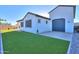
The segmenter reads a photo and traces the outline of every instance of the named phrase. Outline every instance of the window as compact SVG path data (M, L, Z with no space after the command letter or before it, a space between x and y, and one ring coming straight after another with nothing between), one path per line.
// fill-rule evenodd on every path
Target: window
M38 23L42 22L40 21L42 20L38 19Z
M46 21L46 25L48 22L49 21Z
M21 27L23 27L23 22L21 22Z
M25 24L25 27L32 27L32 21L31 20L27 20Z

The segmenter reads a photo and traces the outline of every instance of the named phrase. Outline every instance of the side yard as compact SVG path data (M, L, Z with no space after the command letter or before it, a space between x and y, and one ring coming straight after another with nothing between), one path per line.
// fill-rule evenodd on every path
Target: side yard
M63 54L66 53L69 45L69 41L61 40L55 38L51 38L49 37L43 36L36 34L25 32L20 32L15 31L11 32L7 32L2 34L3 42L4 53L13 54L17 54L15 53L20 54L20 53L22 54L26 53L24 54L30 53L28 54L32 53L30 54L34 53L33 54L37 53L38 55L38 53L45 54L51 53L52 54L61 54L59 53Z

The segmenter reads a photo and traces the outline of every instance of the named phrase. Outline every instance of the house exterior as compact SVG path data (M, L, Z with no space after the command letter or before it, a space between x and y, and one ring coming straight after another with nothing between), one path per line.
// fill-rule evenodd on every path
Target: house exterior
M19 22L17 23L21 25L19 26L21 31L23 31L35 33L40 33L50 31L50 26L49 28L50 23L50 19L46 17L42 16L39 15L34 13L29 12L24 16L25 17L21 20L16 21Z
M71 5L60 5L54 8L54 9L49 12L50 18L51 20L50 25L51 31L60 31L64 32L73 33L74 31L74 25L75 11L75 6Z
M57 6L52 10L49 12L49 18L42 16L39 15L34 13L29 12L25 15L23 19L17 21L17 22L19 25L20 30L28 32L37 33L41 33L51 31L51 32L54 31L58 31L72 33L74 32L74 25L75 11L75 6L71 5L59 5Z

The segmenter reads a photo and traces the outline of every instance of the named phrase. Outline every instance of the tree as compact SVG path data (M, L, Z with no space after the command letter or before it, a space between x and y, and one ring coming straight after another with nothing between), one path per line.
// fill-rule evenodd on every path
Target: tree
M4 19L0 18L0 21L6 21L6 19Z
M0 18L0 24L2 24L6 23L6 19L4 19Z

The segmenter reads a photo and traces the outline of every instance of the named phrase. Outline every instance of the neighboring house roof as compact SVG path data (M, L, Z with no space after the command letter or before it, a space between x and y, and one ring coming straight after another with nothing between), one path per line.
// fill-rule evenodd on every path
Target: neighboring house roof
M50 18L45 17L31 12L28 12L24 17L23 19L17 21L17 22L21 21L29 14L34 15L38 17L44 18L45 19L50 20Z
M49 12L49 13L53 11L59 7L73 7L74 11L73 15L74 13L74 18L75 18L76 6L77 5L59 5L57 6Z

